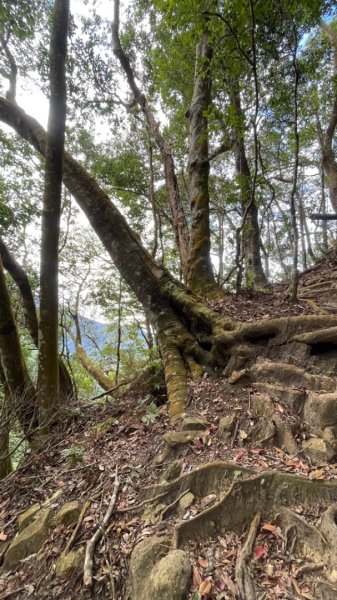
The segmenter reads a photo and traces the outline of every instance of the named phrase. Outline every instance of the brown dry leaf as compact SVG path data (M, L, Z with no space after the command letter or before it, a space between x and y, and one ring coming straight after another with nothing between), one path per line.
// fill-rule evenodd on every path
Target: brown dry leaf
M8 536L8 535L3 532L0 532L0 541L6 541Z
M218 540L222 547L226 549L227 549L228 545L226 539L222 537L218 537Z
M199 587L199 592L203 594L208 598L210 598L212 593L212 582L209 580L203 580Z
M199 571L197 567L195 565L193 568L193 585L199 587L202 582L202 579Z
M324 470L322 469L319 469L312 471L309 476L311 480L312 479L324 479Z
M198 557L198 562L201 567L205 569L207 569L208 565L208 561L202 557Z
M267 523L266 523L260 528L264 531L266 531L275 534L277 527L274 525Z

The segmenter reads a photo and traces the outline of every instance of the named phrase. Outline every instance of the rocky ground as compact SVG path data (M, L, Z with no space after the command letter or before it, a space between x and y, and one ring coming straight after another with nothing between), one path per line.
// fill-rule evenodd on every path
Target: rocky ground
M315 354L310 372L301 365L296 353L278 363L262 343L259 361L225 379L222 373L206 374L200 381L191 381L184 419L174 427L169 424L164 397L143 385L125 395L86 406L74 407L64 420L64 430L35 455L27 456L21 467L0 484L0 598L67 599L76 597L144 600L151 597L157 600L290 599L327 600L337 597L336 547L337 535L337 393L333 366L337 353L331 335L327 343L312 345ZM285 298L285 287L279 286L264 294L242 294L239 299L212 302L212 307L236 320L249 321L264 318L303 314L334 314L337 279L337 262L332 251L321 264L306 272L301 279L299 300L294 306ZM92 569L84 566L84 553L89 541L96 532L102 534L94 549ZM160 415L151 422L146 408L152 392L159 407ZM104 521L110 506L111 515Z

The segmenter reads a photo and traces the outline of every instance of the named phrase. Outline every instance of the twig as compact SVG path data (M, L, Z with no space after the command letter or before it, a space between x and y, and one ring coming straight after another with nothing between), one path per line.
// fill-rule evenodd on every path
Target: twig
M129 384L131 382L127 381L123 381L125 382L122 382L110 389L104 392L89 399L89 403L84 406L85 407L81 406L81 408L85 408L89 406L92 401L99 399L105 396L110 394L115 391L121 387Z
M163 520L166 516L169 516L170 510L179 502L182 497L186 495L186 493L190 492L190 490L188 489L183 492L170 504L163 510L161 516Z
M89 507L91 503L90 501L86 501L81 511L75 528L73 531L63 552L64 555L68 553L70 550L74 542L78 532L81 526L84 515L86 511Z
M0 600L4 600L18 593L20 593L26 590L27 586L23 586L14 590L6 592L0 596Z
M133 511L138 509L149 503L151 503L155 501L163 498L169 494L172 490L170 489L157 495L153 497L146 499L140 503L136 505L127 507L126 508L116 509L116 512L121 513L123 513Z
M236 580L241 597L247 600L256 600L256 592L254 582L248 568L248 564L251 559L253 552L256 537L261 518L259 513L255 515L250 527L247 538L238 555L235 570Z
M324 569L326 565L325 563L321 562L322 563L312 564L305 564L298 568L295 574L296 579L301 576L305 574L312 573L319 570Z
M116 465L114 489L108 508L102 522L97 529L95 533L92 537L87 543L84 563L84 567L83 582L85 587L92 587L93 579L93 559L94 555L95 547L97 543L101 538L104 534L109 521L112 515L117 498L120 482L118 476L118 468Z

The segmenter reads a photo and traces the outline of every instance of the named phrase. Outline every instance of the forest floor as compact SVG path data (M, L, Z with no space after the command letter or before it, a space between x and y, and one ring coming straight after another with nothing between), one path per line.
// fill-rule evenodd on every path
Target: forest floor
M59 580L55 574L55 562L65 547L74 527L55 526L39 554L24 559L16 570L0 575L0 600L7 598L57 599L88 598L127 599L126 584L131 553L135 545L145 537L171 535L178 520L187 521L217 503L221 494L195 495L191 504L179 512L175 511L164 519L150 511L146 514L146 502L137 508L143 501L145 488L160 481L170 461L159 464L157 458L164 446L163 435L175 430L169 422L164 397L156 396L161 414L148 426L141 420L146 414L146 397L149 393L145 384L137 390L115 399L102 400L94 405L80 406L64 419L63 433L38 452L27 456L21 467L0 484L0 545L13 538L17 531L16 518L33 504L51 497L56 491L61 494L54 503L59 506L72 499L88 505L74 542L76 548L84 546L97 529L105 514L114 489L116 465L120 482L116 504L109 524L102 539L97 545L94 557L94 591L83 588L83 571L68 580ZM183 475L198 465L221 461L258 473L269 471L298 475L311 480L337 480L337 462L313 464L305 454L289 455L271 440L261 446L249 437L257 420L252 407L252 399L258 392L248 384L231 385L220 373L206 374L200 381L190 381L186 411L187 417L203 419L208 426L192 440L180 446L174 457L180 461ZM297 554L275 519L262 517L251 555L249 569L255 583L258 599L316 599L315 587L323 569ZM239 533L228 530L209 539L201 535L184 546L191 559L193 573L188 598L192 600L233 600L241 598L236 578L237 559L247 536L247 528ZM265 293L243 294L230 300L211 302L213 308L239 321L300 314L314 314L317 310L334 313L334 303L314 279L318 273L329 279L337 272L337 262L334 255L329 255L324 262L305 273L301 279L299 301L294 305L285 298L285 286L279 285ZM273 409L295 430L299 442L307 436L307 426L284 402L276 401ZM321 505L311 505L310 512L300 502L292 508L310 524L315 524L321 513ZM235 415L235 427L229 436L224 436L219 425L221 417ZM314 288L321 294L319 301L312 293Z

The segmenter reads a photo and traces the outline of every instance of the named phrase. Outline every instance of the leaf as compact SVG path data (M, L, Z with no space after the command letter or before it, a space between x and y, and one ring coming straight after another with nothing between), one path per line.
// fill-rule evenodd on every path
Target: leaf
M207 569L208 565L208 561L205 559L201 557L200 558L199 556L198 561L199 564L202 568Z
M8 537L8 535L3 532L0 532L0 541L6 541Z
M264 531L266 531L275 534L277 527L274 525L267 523L263 525L262 525L261 529Z
M193 566L193 585L197 586L199 587L202 581L202 579L199 571L197 567L195 566Z
M313 470L310 474L310 478L313 479L324 479L324 470L322 469L316 469L318 470Z
M210 580L205 580L200 584L199 588L199 592L204 595L208 598L210 598L212 593L212 584Z
M261 544L259 544L256 548L255 552L255 556L256 560L260 560L262 557L266 555L266 552L263 545Z

